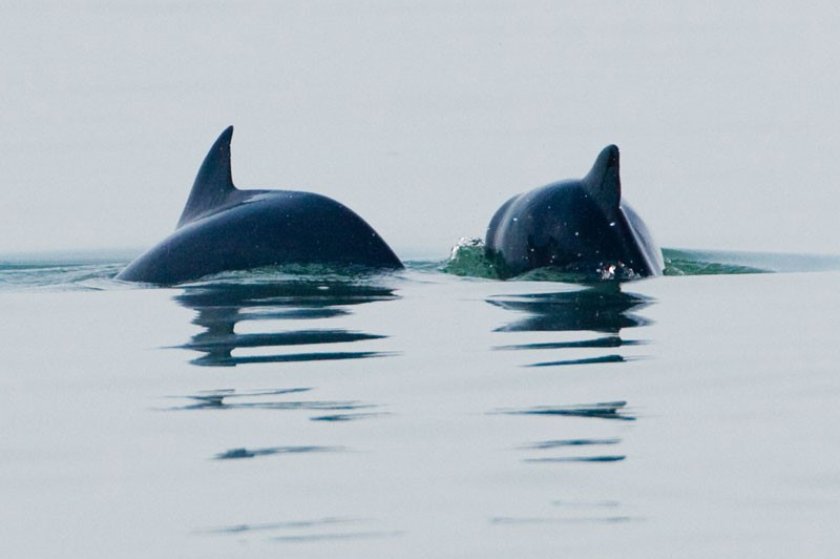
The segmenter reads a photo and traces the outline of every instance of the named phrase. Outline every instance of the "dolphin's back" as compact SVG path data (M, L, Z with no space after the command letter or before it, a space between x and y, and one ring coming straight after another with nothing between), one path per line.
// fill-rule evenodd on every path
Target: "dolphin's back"
M622 200L619 170L619 154L617 146L607 146L599 155L590 172L583 179L559 181L513 197L500 207L489 222L485 242L487 254L502 277L514 276L535 268L552 267L596 277L610 277L613 269L620 269L627 277L657 276L663 269L661 253L640 217Z
M130 264L117 278L123 280L162 284L175 284L223 271L241 270L287 263L343 265L355 265L378 268L401 268L402 264L390 248L368 224L347 207L327 197L307 192L273 191L253 198L246 202L184 225L167 238Z

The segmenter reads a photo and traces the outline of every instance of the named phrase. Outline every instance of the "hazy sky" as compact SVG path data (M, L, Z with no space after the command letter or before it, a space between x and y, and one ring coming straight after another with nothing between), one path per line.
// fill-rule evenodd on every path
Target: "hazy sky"
M237 186L312 190L334 197L357 211L403 256L444 255L460 236L482 236L493 211L509 196L558 179L583 176L604 144L621 146L623 190L663 246L839 253L836 218L840 207L840 73L840 9L836 3L753 2L649 3L622 2L400 2L393 0L370 2L0 2L0 253L36 250L146 247L173 230L201 160L220 130L234 123L233 170Z

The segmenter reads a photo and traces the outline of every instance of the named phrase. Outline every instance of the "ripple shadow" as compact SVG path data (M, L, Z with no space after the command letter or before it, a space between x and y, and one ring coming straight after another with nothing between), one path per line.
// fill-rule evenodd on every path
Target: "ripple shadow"
M579 341L557 342L518 344L511 345L497 346L492 349L497 350L539 350L562 349L597 348L615 348L625 346L642 345L646 343L644 340L624 340L618 336L609 336L605 337Z
M546 450L558 448L571 447L591 446L612 445L619 444L622 439L614 438L609 439L569 439L541 441L519 447L527 450Z
M249 535L268 534L268 541L283 543L311 543L335 541L376 539L397 537L405 533L400 530L378 530L368 526L376 521L353 518L327 517L326 518L247 524L241 524L198 530L193 533L207 535Z
M250 532L257 532L294 529L313 528L337 524L345 524L358 522L358 519L335 517L326 517L326 518L307 520L297 520L278 522L246 524L242 524L197 530L196 533L205 534L238 534Z
M523 462L530 463L607 463L623 461L626 459L626 455L603 455L599 456L581 456L559 457L549 457L529 458L523 459Z
M271 541L291 543L308 543L313 542L336 541L371 539L381 539L397 537L403 535L403 531L393 530L395 531L377 531L355 532L342 532L299 535L289 535L271 537Z
M225 460L246 459L264 456L268 456L286 454L305 454L331 452L339 452L345 450L341 447L333 447L308 445L302 446L285 446L262 448L255 449L239 448L232 449L215 455L213 459L220 460Z
M633 521L638 519L630 516L585 517L503 517L494 517L490 519L491 524L502 525L537 525L546 524L550 525L555 524L576 524L599 523L613 524Z
M524 450L543 451L581 449L591 447L616 445L620 443L622 439L613 438L609 439L571 439L542 441L521 446L520 449ZM597 463L620 462L626 459L625 455L612 454L614 455L597 455L549 456L529 457L521 460L526 463Z
M391 352L376 352L369 351L365 352L321 352L258 356L247 356L235 357L227 355L209 355L192 360L192 364L200 366L233 366L247 364L270 363L280 363L358 359L374 357L380 357L395 354Z
M601 356L588 358L572 359L559 360L553 361L539 362L527 365L527 367L554 367L563 366L582 365L597 364L620 363L628 361L630 359L623 356L615 354Z
M377 405L353 400L302 400L266 399L275 396L285 396L310 392L312 388L295 388L241 391L230 389L224 389L205 391L195 394L176 397L194 400L192 404L167 408L166 411L203 410L207 411L228 410L245 410L252 409L259 410L337 412L341 413L317 416L310 419L324 421L340 421L385 415L384 412L361 412L357 410L369 410L377 408Z
M616 402L607 402L588 404L580 404L553 406L535 406L527 408L498 410L496 413L511 415L567 416L597 418L613 420L630 421L635 421L636 417L627 414L625 408L627 403L621 400Z
M380 417L388 414L384 412L375 412L371 413L345 413L317 416L311 417L311 421L318 421L334 423L339 422L345 422L354 421L376 417Z

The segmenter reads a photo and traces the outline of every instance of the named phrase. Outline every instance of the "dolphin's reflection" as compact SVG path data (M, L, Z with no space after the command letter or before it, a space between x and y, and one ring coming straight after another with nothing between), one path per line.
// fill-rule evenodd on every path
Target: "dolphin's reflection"
M653 302L648 297L623 291L618 282L586 285L579 289L545 293L533 293L499 296L488 299L488 303L515 313L516 318L499 328L495 332L516 333L525 343L498 345L493 349L504 351L527 351L526 355L553 355L554 359L531 362L530 367L586 366L591 367L623 362L628 359L621 352L622 347L646 343L642 340L625 340L621 330L648 325L651 321L637 313ZM615 429L606 427L607 438L574 437L531 441L520 447L526 454L522 461L529 464L558 467L564 464L582 463L605 464L623 462L627 457L621 450L621 439L612 433ZM565 402L560 403L541 400L529 406L497 411L506 414L558 422L558 429L562 429L560 422L568 422L569 418L602 419L625 422L636 421L636 416L624 401L601 402L592 404ZM558 340L545 340L545 334L554 332L563 337Z
M191 362L203 366L233 366L250 363L270 363L363 358L384 355L376 351L313 351L276 353L242 356L233 355L234 350L241 348L260 348L313 346L381 339L383 335L332 328L316 328L285 330L277 332L237 333L236 326L247 321L275 321L324 320L350 314L348 307L369 303L397 299L393 289L381 286L340 281L296 280L254 284L218 283L186 287L175 299L180 305L198 311L192 323L205 328L180 347L197 351L205 354Z
M611 282L586 287L580 290L545 293L526 294L488 299L489 304L528 315L495 330L502 332L578 332L587 333L587 337L580 339L496 346L496 350L562 350L566 352L580 349L603 348L607 349L640 344L644 341L622 339L620 335L622 329L647 325L651 321L635 313L651 303L650 299L641 295L623 292L619 283ZM617 354L605 354L593 357L567 358L533 363L529 366L557 366L613 363L626 361L624 356ZM608 335L592 338L590 333Z

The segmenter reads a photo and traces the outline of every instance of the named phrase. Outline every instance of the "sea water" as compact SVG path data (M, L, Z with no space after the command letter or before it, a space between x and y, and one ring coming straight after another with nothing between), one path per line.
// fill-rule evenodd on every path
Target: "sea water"
M840 267L833 258L668 251L670 276L629 282L502 281L443 273L444 263L413 262L402 272L375 275L289 270L228 274L167 290L112 281L124 261L116 256L6 258L0 270L0 367L0 554L4 557L537 557L834 557L840 541L840 424L837 332L840 328Z

